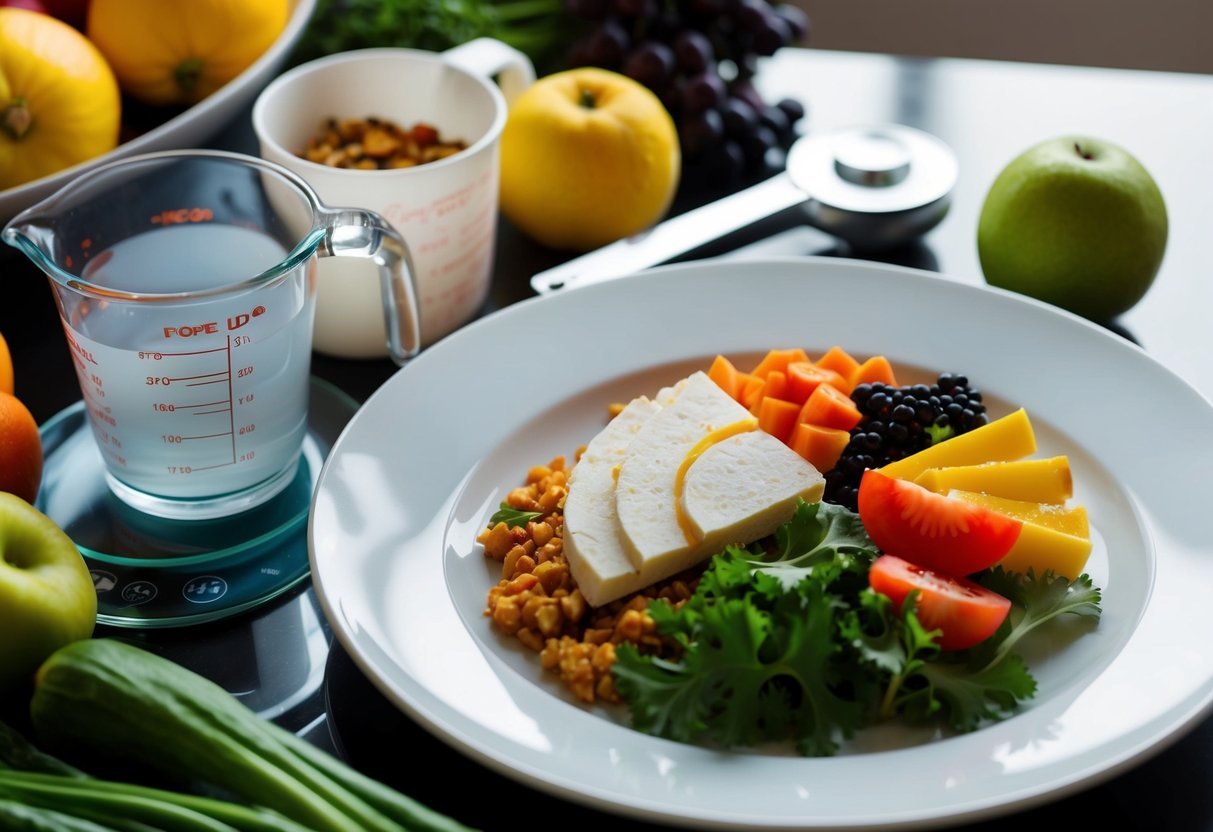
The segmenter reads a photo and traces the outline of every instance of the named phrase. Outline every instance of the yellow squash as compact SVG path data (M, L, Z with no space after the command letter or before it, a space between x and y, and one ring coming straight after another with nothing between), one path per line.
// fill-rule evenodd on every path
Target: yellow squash
M288 16L288 0L179 0L173 3L162 0L91 0L86 32L112 66L124 94L152 105L190 105L210 95L248 67L270 47L284 29Z
M117 82L102 56L79 31L49 16L26 10L0 7L0 190L9 189L54 173L112 150L118 143L121 106Z

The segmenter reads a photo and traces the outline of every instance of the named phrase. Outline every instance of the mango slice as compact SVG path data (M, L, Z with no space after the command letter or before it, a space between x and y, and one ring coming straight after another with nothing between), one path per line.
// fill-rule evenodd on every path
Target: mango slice
M894 478L914 480L928 469L966 465L974 465L994 461L1009 461L1023 459L1036 451L1035 436L1026 411L1021 408L1006 416L963 434L949 438L908 457L889 464L880 469L882 473Z
M1071 580L1081 575L1092 549L1088 517L1085 507L1077 506L1070 508L1054 503L1037 503L951 489L949 496L985 506L995 511L1021 520L1023 524L1019 537L1009 553L997 564L1008 570L1025 574L1030 566L1038 575L1049 569Z
M1026 459L927 469L915 478L914 482L932 491L944 494L953 489L992 495L1035 503L1065 503L1072 495L1072 477L1067 456L1062 455L1044 459Z

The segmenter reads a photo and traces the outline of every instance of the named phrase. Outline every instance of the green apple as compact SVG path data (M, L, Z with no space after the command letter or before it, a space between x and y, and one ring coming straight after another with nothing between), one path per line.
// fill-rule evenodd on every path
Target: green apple
M978 252L987 283L1028 295L1104 323L1131 308L1143 297L1154 281L1166 247L1168 224L1163 196L1154 180L1138 160L1116 144L1088 137L1064 136L1037 144L1012 161L994 181L985 200L978 227Z
M85 563L74 542L54 521L24 500L9 493L0 492L0 691L29 681L39 664L58 648L70 642L90 637L96 622L97 598L92 579Z

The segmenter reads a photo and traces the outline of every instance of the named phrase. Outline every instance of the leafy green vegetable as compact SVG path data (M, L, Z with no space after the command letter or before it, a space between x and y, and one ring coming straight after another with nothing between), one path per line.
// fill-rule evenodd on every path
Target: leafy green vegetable
M684 649L680 661L652 659L629 645L619 646L613 672L617 690L631 707L636 728L683 741L707 740L727 747L793 738L804 755L833 755L841 739L848 738L868 721L867 706L854 693L872 685L869 672L849 657L855 651L838 635L840 596L829 590L848 576L861 579L874 552L852 513L831 504L799 504L792 520L777 532L773 553L729 547L702 576L695 595L677 611L658 601L648 608L659 633L670 637Z
M246 832L307 832L307 828L279 814L257 806L248 806L212 798L96 778L38 749L16 730L0 722L0 829L96 830L111 829L138 831L153 829L242 830Z
M626 644L619 647L614 672L616 688L631 705L636 728L682 741L708 740L728 747L793 737L806 755L834 754L840 737L848 737L865 722L863 706L847 694L842 665L835 660L840 648L834 634L835 618L831 600L821 582L807 578L795 592L785 591L778 579L761 571L735 568L746 563L735 550L717 557L718 574L706 573L695 595L677 612L662 602L650 607L659 632L673 637L686 648L681 662L648 659ZM743 573L748 579L744 585L735 581Z
M1022 659L1009 651L1025 634L1064 613L1098 617L1099 593L1085 576L1072 584L1052 574L1021 576L995 569L982 582L1011 599L1018 615L986 643L968 651L944 652L938 647L939 630L926 630L915 613L917 592L896 613L889 598L870 589L866 572L878 553L855 514L837 505L801 503L790 520L764 546L730 547L712 559L692 597L677 610L663 601L650 602L649 611L660 633L679 649L677 659L648 656L630 644L619 645L613 672L616 689L630 707L636 729L681 741L704 741L727 747L791 738L804 755L835 754L841 741L878 719L939 720L960 733L1006 717L1036 692L1036 683Z
M528 54L538 66L554 63L556 53L563 50L572 39L570 32L580 23L564 11L562 0L318 0L315 11L292 57L293 62L298 63L337 52L370 47L405 47L441 51L479 37L494 37Z
M981 585L1010 599L1014 603L1013 613L995 635L981 647L982 657L988 666L996 665L1005 657L1019 640L1038 627L1062 615L1069 614L1097 620L1101 614L1099 604L1102 594L1085 573L1072 582L1048 569L1039 578L1031 568L1026 575L1009 572L996 566L980 577Z
M763 555L754 561L761 564L761 569L777 577L786 589L790 589L819 567L834 563L843 570L857 571L854 559L864 560L865 567L876 554L876 549L857 514L837 505L829 503L809 503L802 501L797 504L792 520L776 529L774 553Z
M489 522L490 527L504 521L508 527L523 527L530 521L538 519L543 516L542 512L528 512L512 508L505 501L499 505L499 510L490 517Z

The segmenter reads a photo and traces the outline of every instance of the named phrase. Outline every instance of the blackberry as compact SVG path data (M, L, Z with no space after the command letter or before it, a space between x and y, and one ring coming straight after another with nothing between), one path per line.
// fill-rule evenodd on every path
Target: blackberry
M950 436L967 432L986 423L988 419L981 393L970 386L967 376L943 372L932 385L919 384L895 387L881 383L861 384L854 388L851 395L863 418L850 433L850 440L835 466L825 474L825 499L857 511L858 485L865 469L879 467L915 453Z

